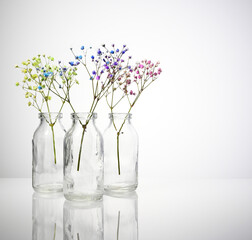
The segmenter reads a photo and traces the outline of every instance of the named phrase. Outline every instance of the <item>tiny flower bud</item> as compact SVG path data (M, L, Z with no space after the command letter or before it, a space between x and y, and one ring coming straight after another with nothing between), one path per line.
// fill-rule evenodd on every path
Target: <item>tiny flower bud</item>
M19 86L19 82L16 82L16 86Z

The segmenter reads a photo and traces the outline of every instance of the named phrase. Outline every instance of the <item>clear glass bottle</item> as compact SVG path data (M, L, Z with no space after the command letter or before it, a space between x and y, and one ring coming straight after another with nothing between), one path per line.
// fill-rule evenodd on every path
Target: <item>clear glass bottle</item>
M104 198L104 239L107 240L113 239L124 240L138 240L138 197L136 192L130 192L122 194L105 195Z
M136 189L138 184L138 135L131 123L132 114L120 113L109 113L110 122L108 127L105 131L103 136L104 138L104 187L106 191L117 192L127 192L132 191Z
M64 201L64 197L62 193L46 194L36 193L36 191L33 195L32 208L32 240L63 240L63 210L62 212Z
M66 200L64 204L63 222L64 226L64 240L74 240L72 239L81 240L104 240L104 234L103 211L103 201L75 202L71 202Z
M65 136L64 143L64 193L66 200L75 201L98 200L102 198L103 192L103 166L104 168L103 159L103 139L95 124L95 120L98 114L94 113L91 118L89 113L74 113L71 114L73 122L72 126Z
M64 127L61 123L62 113L39 113L40 124L34 133L32 143L33 149L32 172L32 184L35 191L43 193L58 192L63 192L63 141L65 133Z

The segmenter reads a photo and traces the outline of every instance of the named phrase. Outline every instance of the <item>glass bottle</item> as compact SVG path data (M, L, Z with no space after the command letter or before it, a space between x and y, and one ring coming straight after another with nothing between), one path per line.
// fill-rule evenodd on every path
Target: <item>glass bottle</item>
M63 141L65 133L64 128L61 123L62 113L39 113L40 124L34 133L32 143L33 149L32 172L32 184L35 191L43 193L58 192L63 192Z
M104 236L103 209L103 202L101 201L76 202L71 202L66 200L64 204L63 222L64 226L64 240L74 240L72 239L81 240L104 240Z
M127 192L135 190L137 188L138 182L138 136L134 128L131 123L132 114L127 113L110 113L109 116L110 122L108 127L105 131L103 136L104 138L104 188L106 191L119 192Z
M36 193L36 191L33 195L32 208L32 240L62 240L63 236L63 210L62 212L64 201L64 197L62 193L46 194Z
M98 200L102 198L103 192L103 139L95 124L95 120L97 116L96 112L91 115L90 113L75 113L71 114L73 122L72 126L65 136L64 143L64 195L67 200L75 201Z
M122 240L138 240L138 197L135 191L126 193L120 194L117 193L110 195L105 194L103 201L104 201L104 239L107 240L113 239Z

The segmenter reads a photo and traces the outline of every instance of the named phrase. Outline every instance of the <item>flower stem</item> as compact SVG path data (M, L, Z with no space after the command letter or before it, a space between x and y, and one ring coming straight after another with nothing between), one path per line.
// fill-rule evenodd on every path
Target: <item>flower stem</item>
M78 162L77 167L77 171L79 171L80 166L80 162L82 151L83 142L85 133L85 131L89 122L93 115L95 109L97 105L99 100L98 98L94 98L93 102L91 107L86 121L85 124L81 124L83 128L83 130L82 134L80 147L79 151Z
M80 166L80 162L82 150L83 141L84 139L84 135L86 127L86 125L83 125L83 130L82 134L80 147L79 152L78 160L77 171L79 171Z
M56 153L55 140L54 129L53 127L55 123L56 122L52 123L52 121L51 114L49 106L48 101L46 101L47 109L48 109L49 119L50 122L49 125L51 127L53 139L53 143L54 157L54 162L56 165Z
M130 107L128 112L127 113L121 126L118 132L117 133L117 152L118 168L118 172L119 176L121 172L120 169L120 156L119 151L120 153L119 148L119 139L121 132L122 129L126 121L126 120L128 117L133 106L131 104L131 107Z
M55 142L55 138L53 124L50 124L51 130L52 130L53 142L54 158L54 162L56 165L56 151Z
M120 176L120 163L119 148L119 140L120 132L117 132L117 153L118 167L118 173Z

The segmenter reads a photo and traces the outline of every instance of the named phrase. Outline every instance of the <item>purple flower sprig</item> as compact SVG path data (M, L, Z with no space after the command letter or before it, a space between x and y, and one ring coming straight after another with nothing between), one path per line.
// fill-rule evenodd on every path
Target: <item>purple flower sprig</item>
M133 67L129 66L127 70L123 71L123 74L118 78L116 83L113 84L112 92L107 91L106 97L107 103L113 116L114 110L123 99L126 98L128 103L129 103L129 107L126 115L121 125L116 127L113 117L112 119L113 124L115 129L117 133L117 147L118 169L119 176L121 171L120 168L120 162L119 141L120 135L127 118L135 104L145 89L151 85L159 76L162 72L162 70L159 66L160 62L153 63L149 60L143 60L140 62L136 63ZM119 100L115 101L115 93L118 92L119 89ZM110 101L107 99L111 95Z
M83 132L80 147L78 160L77 171L79 171L80 166L80 162L82 151L83 139L85 134L85 130L99 102L102 98L108 91L115 82L117 82L120 77L122 72L128 69L128 63L130 58L128 57L127 61L124 59L126 58L125 54L128 50L125 44L121 51L113 44L111 49L106 49L108 48L104 44L97 49L96 51L91 48L86 48L83 46L80 48L82 52L81 54L75 54L72 48L70 48L77 63L71 62L70 65L74 64L78 65L78 63L83 66L88 75L90 80L91 80L92 86L93 100L89 112L89 114L84 124L80 122L83 128Z

